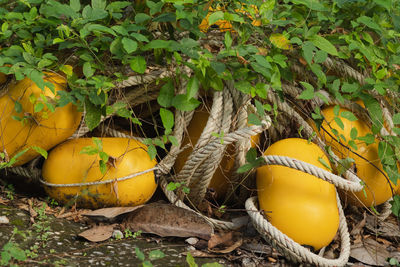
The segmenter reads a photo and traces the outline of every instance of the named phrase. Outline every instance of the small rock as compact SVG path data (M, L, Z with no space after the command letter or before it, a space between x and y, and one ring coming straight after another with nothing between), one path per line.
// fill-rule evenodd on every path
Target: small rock
M197 249L195 247L191 246L190 246L186 249L189 251L194 251Z
M114 230L112 234L112 237L116 239L122 239L124 237L123 233L119 230Z
M184 241L191 245L195 245L199 240L198 238L192 237L187 239Z
M0 224L9 224L9 219L5 216L0 216Z

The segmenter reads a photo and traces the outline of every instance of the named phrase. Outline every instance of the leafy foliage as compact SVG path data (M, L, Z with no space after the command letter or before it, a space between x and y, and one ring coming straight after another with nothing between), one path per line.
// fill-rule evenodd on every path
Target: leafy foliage
M60 93L56 105L62 106L72 102L86 112L85 121L90 129L97 128L103 116L115 114L137 124L141 123L126 103L110 103L110 95L116 84L127 77L126 65L132 73L143 74L151 65L163 65L174 71L174 77L160 79L160 90L157 100L164 131L159 138L147 142L152 159L157 155L156 145L164 148L166 142L177 143L171 134L174 124L173 110L189 111L196 108L200 103L195 97L199 90L223 90L223 81L233 81L236 89L265 103L268 91L273 90L282 96L282 80L299 82L303 89L297 100L310 101L323 96L318 92L323 89L339 101L362 99L372 121L372 135L360 136L353 130L351 138L369 142L379 137L379 154L386 173L390 180L396 184L399 174L396 163L399 155L400 140L398 136L380 136L379 133L384 124L381 102L387 100L392 108L396 134L400 134L400 117L398 99L388 96L399 91L400 47L400 0L362 0L319 0L254 0L232 1L171 0L137 1L76 0L66 1L44 0L26 0L14 2L0 1L0 43L2 47L0 57L0 72L12 75L19 81L26 76L33 80L39 87L44 88L43 71L61 71L68 77L70 91ZM368 77L362 81L336 73L324 64L328 58L344 61L361 73L368 73ZM225 39L219 48L201 46L199 40L205 36L205 32L219 26ZM297 65L314 76L307 80L292 71ZM252 163L240 169L242 172L259 164L251 151L249 157ZM187 81L186 91L177 95L175 90L182 80ZM342 116L350 120L358 120L355 114L342 112ZM183 71L184 67L190 68L194 74L190 79ZM322 119L318 108L312 112L313 119ZM277 109L265 104L264 111L275 113ZM252 122L259 123L258 116L252 116Z

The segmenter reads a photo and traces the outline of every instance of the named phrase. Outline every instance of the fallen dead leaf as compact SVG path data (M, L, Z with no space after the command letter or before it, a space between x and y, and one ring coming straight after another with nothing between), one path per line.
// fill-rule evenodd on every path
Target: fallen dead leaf
M108 225L96 226L83 232L79 234L77 235L81 237L82 237L92 242L99 242L104 241L108 239L112 236L114 229L115 224L111 225Z
M350 233L351 236L355 236L360 235L363 229L366 224L366 220L367 216L366 217L366 212L364 211L363 215L363 219L358 223L354 226Z
M400 238L400 230L398 224L396 220L393 216L390 216L384 221L377 220L376 217L371 215L367 215L366 222L366 228L373 233L382 237L385 237Z
M221 233L213 234L209 240L208 243L208 248L211 249L221 244L230 245L233 243L233 232L229 232L227 233Z
M213 235L209 241L209 251L217 253L227 254L233 251L242 245L243 241L243 239L241 233L237 232L230 232L219 236L217 235ZM211 248L210 245L210 240L211 242Z
M122 222L123 227L135 231L140 230L147 233L152 233L163 237L167 236L184 237L199 237L208 240L213 232L213 228L204 218L189 210L177 207L171 204L151 203L128 214Z
M82 214L82 215L87 217L93 220L93 221L102 222L114 222L122 215L126 214L142 207L144 206L142 205L138 205L140 206L130 207L115 207L105 208L99 209Z
M386 250L385 246L379 243L372 238L368 238L363 240L363 242L356 244L351 245L351 252L350 256L361 262L365 264L377 266L384 266L388 264L386 260L390 255L388 251Z

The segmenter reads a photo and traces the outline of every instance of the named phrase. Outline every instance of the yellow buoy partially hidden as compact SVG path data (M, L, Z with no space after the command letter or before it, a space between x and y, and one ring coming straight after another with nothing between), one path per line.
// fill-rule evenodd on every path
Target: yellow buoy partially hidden
M205 106L203 106L196 110L190 123L187 127L187 134L182 142L182 148L188 144L192 145L180 153L176 159L174 168L177 173L182 169L187 159L193 151L193 146L195 146L203 131L209 119L214 120L214 118L209 118L210 114L208 110ZM229 186L232 186L230 178L232 174L235 161L235 146L232 144L227 146L224 157L223 157L210 182L209 187L210 188L214 189L217 194L217 198L221 198L225 196ZM252 148L255 147L259 144L260 135L258 134L250 138Z
M314 176L292 168L276 165L266 165L257 169L257 185L260 208L264 211L267 218L275 227L301 245L308 245L313 247L317 250L329 244L335 236L339 226L339 213L337 205L336 193L335 186ZM329 163L328 159L323 152L318 146L303 139L297 138L287 138L279 141L273 144L265 151L264 155L270 155L285 156L297 159L311 164L325 170L329 169L323 165Z
M81 115L76 106L70 103L62 107L55 107L54 111L49 109L56 99L56 92L66 90L67 82L65 78L57 74L47 73L43 81L52 83L54 86L54 93L50 88L46 87L43 91L31 80L27 78L10 85L9 92L0 98L0 150L11 158L19 152L34 146L47 150L67 139L75 132L80 123ZM21 165L37 157L39 153L32 149L30 149L17 159L18 160L13 166Z
M100 169L98 154L90 155L81 153L82 149L89 146L94 146L93 140L89 138L82 138L78 139L73 139L61 144L51 151L42 168L42 175L44 180L49 183L56 184L69 184L95 182L111 180L152 169L157 164L156 160L151 160L147 152L147 147L140 142L133 139L125 138L101 138L102 144L102 151L109 155L109 161L107 164L107 171L103 174ZM60 187L46 186L46 190L49 195L57 201L65 204L69 202L74 203L76 202L78 207L97 208L111 206L134 206L142 204L149 200L155 191L157 186L153 169L149 172L121 181L113 181L110 183L94 185L65 187Z
M368 145L358 137L363 137L372 132L365 122L359 120L351 121L342 116L342 112L350 112L344 108L340 108L338 118L343 122L343 128L340 127L335 120L334 106L323 108L321 112L325 119L321 125L328 133L321 130L319 134L325 140L326 144L331 146L333 151L338 157L343 159L348 157L354 159L355 168L355 172L359 178L365 182L365 190L358 192L348 192L349 200L353 205L362 206L364 205L369 207L373 205L378 205L383 203L392 197L392 193L391 186L395 192L400 185L399 181L396 186L391 182L389 183L384 174L383 168L378 153L378 139L374 143ZM333 128L341 137L342 146L338 141L332 130ZM357 131L357 138L352 141L351 134L353 128ZM355 149L350 145L350 140L358 147Z

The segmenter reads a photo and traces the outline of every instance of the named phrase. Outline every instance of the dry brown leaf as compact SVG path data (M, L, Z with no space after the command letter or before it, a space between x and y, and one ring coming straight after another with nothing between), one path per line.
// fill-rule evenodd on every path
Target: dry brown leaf
M93 221L102 222L113 222L120 216L128 213L140 208L144 206L142 205L138 205L140 206L130 207L117 207L105 208L99 209L82 214L82 215L87 217L93 220Z
M213 235L211 239L210 240L214 238L214 240L212 240L212 245L215 245L214 246L210 248L210 243L209 246L209 251L219 253L225 254L229 253L233 251L242 245L243 241L243 239L240 233L236 232L232 232L219 236L221 237L215 237L217 235ZM219 245L219 248L215 247Z
M94 227L83 232L77 235L84 238L92 242L99 242L104 241L110 238L112 235L114 228L115 224L111 225L95 226Z
M388 251L386 250L385 246L379 243L372 238L364 239L362 243L354 244L351 247L351 252L350 256L363 263L376 266L383 266L388 264L386 260L390 255Z
M136 231L140 230L147 233L152 233L163 237L167 236L184 237L199 237L208 240L213 232L213 228L204 218L189 210L177 207L171 204L151 203L128 214L126 218L123 221L123 227Z
M366 228L373 233L382 237L390 237L394 238L395 237L400 238L400 232L398 224L396 220L393 216L388 217L385 221L381 221L376 218L376 217L371 215L367 215L366 222Z
M360 235L363 229L366 224L366 220L367 216L366 217L366 212L364 211L363 215L363 219L358 223L354 226L350 233L351 236L355 236Z
M227 233L221 233L213 234L209 240L208 243L208 248L211 249L221 244L230 245L233 243L234 243L233 238L233 232L229 232Z

